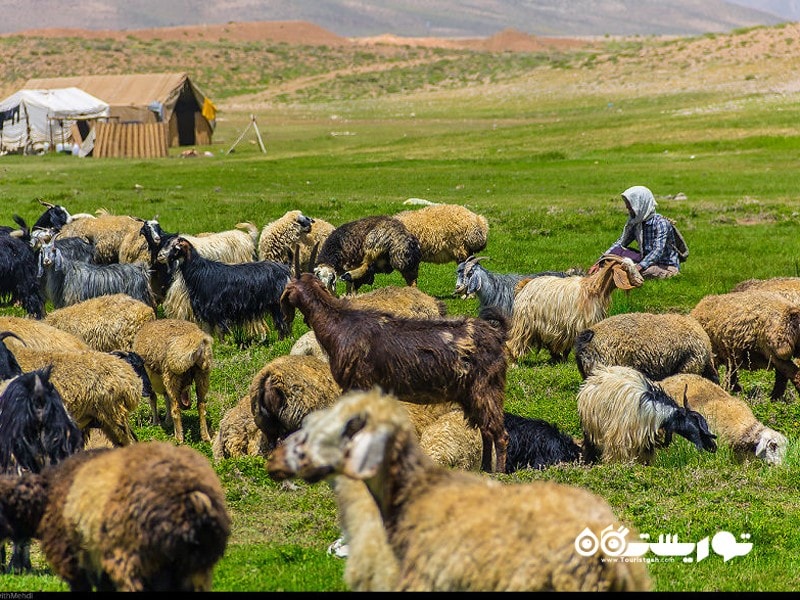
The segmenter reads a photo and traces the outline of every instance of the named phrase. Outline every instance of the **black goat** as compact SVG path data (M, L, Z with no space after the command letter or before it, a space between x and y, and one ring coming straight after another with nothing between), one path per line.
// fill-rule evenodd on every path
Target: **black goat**
M28 315L41 320L45 314L45 300L43 291L37 278L37 263L35 254L25 237L27 230L20 218L17 222L23 226L23 233L15 236L15 229L7 234L0 235L0 297L12 303L19 303ZM15 220L19 219L15 214Z
M0 396L0 474L18 474L24 472L41 473L45 467L55 464L83 448L83 437L79 428L64 406L61 396L50 381L51 366L21 374L10 381ZM30 539L35 535L33 531L18 532L12 537L13 551L8 567L9 571L19 573L31 570L30 553ZM5 546L0 549L0 566L5 567ZM0 542L11 534L0 526Z
M505 327L497 328L483 318L402 318L375 311L353 308L351 303L333 296L313 274L303 273L288 284L281 299L281 305L288 323L292 322L296 309L300 311L329 357L332 376L343 391L368 390L376 386L409 402L426 403L450 401L460 403L470 424L480 430L483 444L482 469L492 471L492 445L496 454L496 471L505 472L507 438L503 411L507 365L504 351ZM505 326L505 319L497 314L498 321Z
M197 319L213 330L218 329L224 337L234 325L242 326L255 319L264 318L268 312L272 318L280 340L289 335L291 331L282 314L280 304L281 295L291 278L291 268L285 264L267 260L235 264L229 264L205 258L198 253L192 243L182 236L177 236L158 254L158 261L168 265L174 263L180 270L188 290L191 307Z
M509 435L505 473L509 474L521 469L531 468L536 469L543 469L549 466L564 462L578 462L581 458L581 448L570 435L562 432L554 425L544 420L535 418L529 418L506 412L504 421L506 429Z
M59 231L63 226L72 221L73 217L65 207L46 202L38 198L39 203L46 207L46 211L37 219L32 228L35 229L51 229Z

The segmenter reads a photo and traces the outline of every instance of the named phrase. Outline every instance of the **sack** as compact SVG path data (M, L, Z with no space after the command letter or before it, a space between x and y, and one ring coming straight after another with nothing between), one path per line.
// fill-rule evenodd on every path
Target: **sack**
M674 240L674 246L680 262L685 262L689 255L688 245L676 226L674 220L668 218L668 219L672 225Z

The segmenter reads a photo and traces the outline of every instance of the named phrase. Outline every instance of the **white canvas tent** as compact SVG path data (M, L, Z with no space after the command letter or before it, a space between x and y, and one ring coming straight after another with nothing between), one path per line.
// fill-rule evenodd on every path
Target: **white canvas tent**
M81 142L88 134L90 122L99 119L108 119L111 110L107 103L76 87L52 89L22 89L0 102L0 153L10 153L35 154L54 149L59 145L71 149L73 142ZM81 140L73 139L74 125L79 125L79 129L83 128Z

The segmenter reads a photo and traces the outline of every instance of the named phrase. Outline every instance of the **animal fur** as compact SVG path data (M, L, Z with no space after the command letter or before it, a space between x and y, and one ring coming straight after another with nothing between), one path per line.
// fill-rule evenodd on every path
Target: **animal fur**
M475 213L463 206L454 204L433 204L418 209L402 211L393 216L403 223L408 231L419 239L422 262L439 264L465 261L467 257L483 250L487 246L489 225L486 217Z

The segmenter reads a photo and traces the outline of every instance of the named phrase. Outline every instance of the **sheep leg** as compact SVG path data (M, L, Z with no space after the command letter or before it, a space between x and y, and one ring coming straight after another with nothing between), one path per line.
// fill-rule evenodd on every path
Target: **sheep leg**
M10 573L20 574L32 571L32 566L30 556L30 540L20 541L14 542L12 550L12 555L9 562L8 571Z
M176 398L173 398L171 394L167 395L169 407L169 413L170 413L174 428L174 435L177 441L181 444L184 442L184 438L181 417L181 409Z
M771 396L771 400L777 400L781 398L786 391L788 381L791 381L797 390L800 391L800 379L797 374L800 370L794 361L790 360L780 360L774 360L775 370L775 381Z
M115 447L120 447L129 445L138 441L138 440L135 434L130 428L129 424L125 423L120 423L106 422L101 424L101 429Z
M151 424L159 427L161 423L158 411L158 400L157 396L155 392L153 392L150 397L151 415Z
M197 407L198 411L201 439L210 443L211 439L207 425L206 396L210 386L210 377L203 376L195 378L195 384Z

